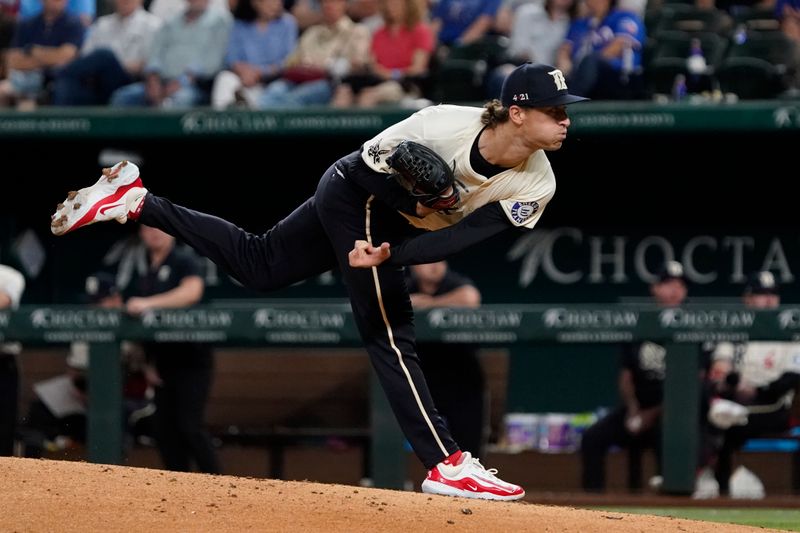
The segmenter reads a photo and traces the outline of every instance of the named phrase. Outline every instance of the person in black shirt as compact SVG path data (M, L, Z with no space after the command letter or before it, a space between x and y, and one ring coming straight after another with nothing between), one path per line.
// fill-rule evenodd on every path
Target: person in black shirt
M605 490L605 460L608 450L613 446L627 448L629 452L628 487L633 491L641 490L641 474L638 460L643 449L653 449L660 462L661 420L666 349L655 342L646 341L623 346L618 386L622 402L619 406L586 430L581 441L582 469L582 485L585 491L599 492ZM651 286L651 294L658 306L675 307L684 303L688 292L684 277L682 265L676 261L668 261L656 280Z
M201 473L220 473L220 466L210 438L204 426L205 410L211 390L213 371L213 351L208 344L188 342L147 342L142 344L147 360L152 366L148 374L155 389L154 401L156 406L154 435L165 469L177 471L190 471L193 463ZM188 307L200 301L205 290L199 259L191 249L177 246L175 238L156 228L142 225L139 232L147 254L147 269L131 282L132 294L125 302L126 311L134 315L141 315L154 309Z
M477 456L483 455L486 420L485 395L485 378L479 357L478 345L472 344L432 342L417 342L417 350L423 370L436 406L446 422L454 438L462 447ZM419 310L437 307L458 307L477 308L481 302L481 293L470 279L449 269L447 261L442 261L410 266L407 270L407 284L414 309ZM458 377L453 377L456 368Z
M21 343L9 342L4 343L0 342L0 456L14 456L15 435L17 430L19 403L19 391L20 375L17 359L22 349ZM25 278L21 272L9 266L0 264L0 309L15 309L19 304L26 285Z

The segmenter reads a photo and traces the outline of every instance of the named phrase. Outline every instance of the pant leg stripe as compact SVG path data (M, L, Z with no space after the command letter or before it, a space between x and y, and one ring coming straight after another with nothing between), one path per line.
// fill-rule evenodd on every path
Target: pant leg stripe
M371 267L379 305L383 321L385 325L390 346L396 354L400 365L405 375L420 411L435 440L445 457L449 455L436 431L422 403L409 371L404 362L402 353L396 345L394 341L392 328L389 322L384 306L377 267ZM365 225L367 242L372 246L371 225L371 203L375 195L371 195L368 199L365 207L366 213Z

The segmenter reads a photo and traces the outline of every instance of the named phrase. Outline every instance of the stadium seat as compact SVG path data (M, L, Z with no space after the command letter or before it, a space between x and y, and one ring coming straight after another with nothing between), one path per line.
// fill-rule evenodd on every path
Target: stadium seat
M703 32L693 33L675 30L662 32L658 38L645 69L648 91L652 94L670 94L675 79L678 74L684 74L690 82L690 90L697 92L711 89L715 86L714 79L716 69L720 66L728 45L728 40L713 32ZM686 64L690 51L691 41L694 37L700 39L706 62L708 67L706 73L691 81Z
M659 39L662 32L678 30L692 33L705 32L716 33L720 35L727 36L732 28L732 18L725 12L719 9L703 9L684 4L669 4L662 7L663 12L653 32Z
M475 42L465 45L451 47L447 59L463 59L476 61L480 60L485 61L490 68L507 61L507 52L510 40L508 37L500 35L488 35Z
M780 32L769 32L757 33L749 33L743 42L733 42L728 52L728 57L754 57L766 60L772 64L778 66L785 68L789 64L792 42Z
M482 102L486 96L486 76L494 68L509 61L507 54L509 41L508 37L500 35L488 35L475 42L461 46L454 46L448 49L446 53L436 58L431 67L431 86L428 92L430 100L453 103Z
M744 24L748 32L780 31L779 21L775 17L774 7L760 7L754 6L748 7L742 6L733 16L734 27L738 27L740 24Z
M777 97L784 89L779 68L763 59L752 57L731 57L724 60L717 73L717 78L720 84L720 89L725 93L735 94L741 99L771 99Z
M648 7L644 14L644 21L647 35L649 39L654 39L660 31L668 31L672 24L672 19L677 11L688 10L693 7L689 4L677 3L654 7Z
M485 99L484 80L487 70L487 64L485 60L447 58L435 70L432 99L437 102L446 103L456 103L479 102Z
M743 99L768 99L776 97L788 87L784 78L791 62L791 44L781 32L763 32L761 33L749 33L745 41L732 43L726 57L720 66L717 73L721 88L725 92L732 93Z

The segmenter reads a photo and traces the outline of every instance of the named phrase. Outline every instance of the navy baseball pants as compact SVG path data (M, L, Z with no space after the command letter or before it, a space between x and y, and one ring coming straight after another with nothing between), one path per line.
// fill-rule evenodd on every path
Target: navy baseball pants
M261 236L252 234L222 219L176 205L163 198L148 193L138 222L163 230L192 247L246 286L263 291L278 289L338 267L342 272L359 332L377 375L404 434L422 463L429 469L456 451L458 447L434 405L417 357L412 304L404 281L403 268L383 264L376 268L350 268L347 257L357 239L367 240L377 245L385 241L394 245L411 236L415 230L402 216L357 185L348 176L349 166L346 157L330 167L320 181L315 195Z

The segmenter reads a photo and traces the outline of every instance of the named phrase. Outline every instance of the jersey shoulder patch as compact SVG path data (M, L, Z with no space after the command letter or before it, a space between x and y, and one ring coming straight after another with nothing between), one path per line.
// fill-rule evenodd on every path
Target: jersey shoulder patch
M530 201L526 202L516 201L511 207L511 216L516 223L523 224L539 210L539 203L535 201Z

